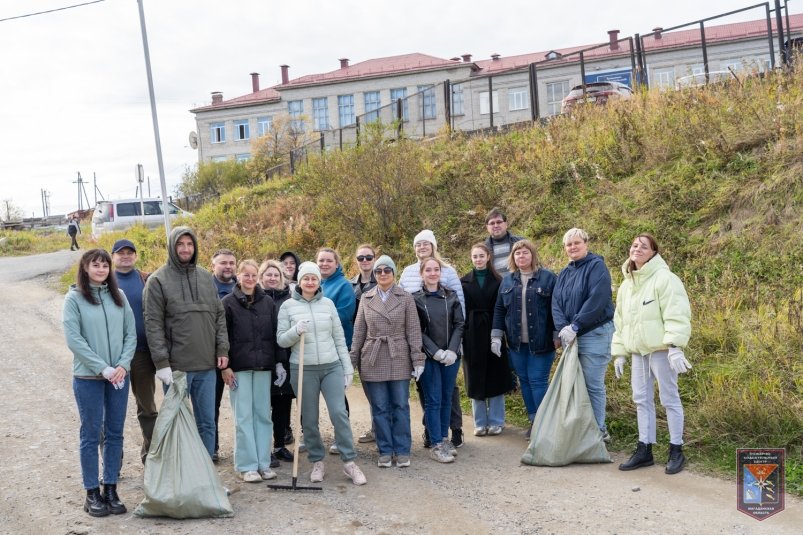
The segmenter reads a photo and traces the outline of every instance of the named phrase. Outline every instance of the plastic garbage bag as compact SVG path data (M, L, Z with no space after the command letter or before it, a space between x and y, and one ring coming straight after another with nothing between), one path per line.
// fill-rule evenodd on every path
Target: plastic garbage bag
M166 394L155 425L151 446L146 461L144 475L145 498L133 512L138 517L166 516L179 519L190 518L220 518L233 516L233 511L224 488L208 453L198 433L195 421L187 394L186 373L179 371L174 371L174 381Z
M597 425L588 395L583 373L579 361L576 343L572 343L564 352L543 400L537 412L533 425L530 443L520 460L525 464L541 466L562 466L574 463L595 463L612 462L603 441L603 436Z

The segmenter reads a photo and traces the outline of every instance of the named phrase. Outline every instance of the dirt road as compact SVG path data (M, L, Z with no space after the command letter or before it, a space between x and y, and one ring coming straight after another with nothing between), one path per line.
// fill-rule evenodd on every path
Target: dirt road
M413 404L413 452L411 468L377 469L374 445L358 445L359 459L369 484L356 488L341 474L339 458L329 455L323 493L274 492L261 485L238 483L231 465L232 427L227 395L221 418L221 452L226 452L217 469L225 485L234 491L230 499L236 513L233 519L185 521L165 519L140 519L130 515L92 519L81 510L83 495L77 450L79 422L71 389L71 355L65 347L60 322L62 295L52 289L59 274L78 258L78 253L62 252L23 258L0 258L0 336L4 355L0 380L0 405L7 409L0 423L3 492L0 501L0 534L187 533L198 534L293 533L533 533L644 533L803 534L803 502L787 496L785 511L761 523L735 510L736 484L687 472L666 477L662 465L627 473L616 470L626 454L613 453L614 464L542 468L521 465L518 460L526 445L519 429L507 428L500 437L469 438L453 465L440 465L430 460L421 445L420 409ZM132 397L126 426L125 459L119 486L120 495L131 511L143 496L139 433ZM348 389L355 435L368 427L367 404L359 387ZM278 469L280 482L290 482L288 463ZM301 481L307 481L310 466L302 459ZM325 437L332 438L331 428L323 426ZM472 429L470 418L465 417L465 428Z

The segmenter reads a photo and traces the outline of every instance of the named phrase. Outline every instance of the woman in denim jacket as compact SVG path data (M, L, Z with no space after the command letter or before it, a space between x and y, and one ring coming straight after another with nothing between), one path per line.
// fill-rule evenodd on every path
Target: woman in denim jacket
M508 261L510 271L502 281L496 303L491 334L491 351L501 358L502 336L506 337L510 362L519 380L522 394L531 425L547 389L550 369L554 360L557 341L551 310L551 297L557 276L540 265L534 245L527 239L513 243ZM529 440L530 432L529 428L525 436Z

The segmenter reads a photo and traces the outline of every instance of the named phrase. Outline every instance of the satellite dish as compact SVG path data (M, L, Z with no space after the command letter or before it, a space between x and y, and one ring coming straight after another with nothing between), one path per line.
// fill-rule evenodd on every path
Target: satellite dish
M192 149L197 149L199 144L198 137L197 133L195 131L191 131L189 134L189 144Z

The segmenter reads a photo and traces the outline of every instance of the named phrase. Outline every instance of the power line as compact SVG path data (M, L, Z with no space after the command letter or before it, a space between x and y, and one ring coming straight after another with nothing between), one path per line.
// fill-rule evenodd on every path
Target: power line
M0 19L0 23L1 22L28 17L56 12L89 5L106 1L104 0L95 0L91 1L82 3L49 10L32 13L11 17Z

